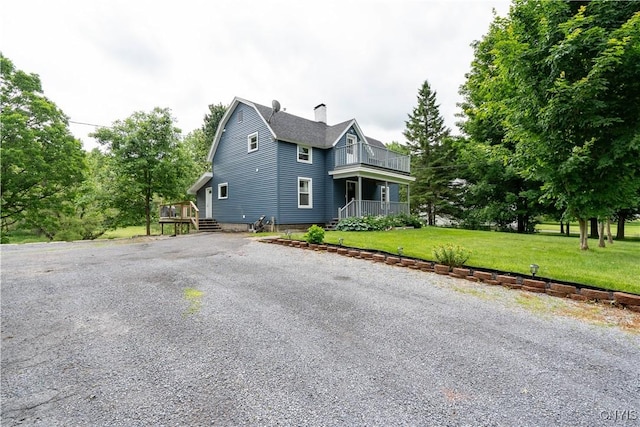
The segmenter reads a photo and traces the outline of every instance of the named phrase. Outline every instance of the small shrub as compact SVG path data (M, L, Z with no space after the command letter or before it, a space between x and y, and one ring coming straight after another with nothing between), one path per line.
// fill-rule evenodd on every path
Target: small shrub
M418 216L414 215L410 215L403 213L394 216L400 224L400 226L419 228L423 227L423 222Z
M448 244L446 245L439 245L433 249L433 255L439 264L447 265L451 267L461 267L470 257L472 253L471 251L457 245Z
M405 214L396 214L398 215L380 216L375 216L353 217L342 219L336 226L336 230L341 231L378 231L387 230L396 227L404 227L411 226L415 228L419 228L422 226L422 222L419 218Z
M373 229L369 221L368 221L363 217L352 217L348 218L345 218L339 221L335 228L339 231L372 231Z
M304 239L309 243L315 244L319 244L323 243L325 233L324 229L316 225L312 225L304 236Z

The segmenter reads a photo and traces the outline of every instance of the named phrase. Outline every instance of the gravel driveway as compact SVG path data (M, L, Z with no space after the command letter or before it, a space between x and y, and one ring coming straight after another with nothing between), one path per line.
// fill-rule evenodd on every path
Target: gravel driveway
M460 292L466 281L318 252L261 243L239 235L199 234L172 238L2 246L1 301L2 342L1 367L2 425L89 426L305 425L314 426L353 425L586 426L640 425L640 335L567 318L543 315L472 292Z

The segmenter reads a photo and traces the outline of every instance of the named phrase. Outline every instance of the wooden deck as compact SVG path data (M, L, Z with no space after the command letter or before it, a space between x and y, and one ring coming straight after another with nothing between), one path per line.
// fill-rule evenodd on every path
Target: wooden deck
M161 226L161 234L164 234L164 224L174 224L174 235L183 234L187 234L191 232L192 226L197 232L199 225L199 211L196 205L190 201L185 201L162 205L160 207L159 222Z

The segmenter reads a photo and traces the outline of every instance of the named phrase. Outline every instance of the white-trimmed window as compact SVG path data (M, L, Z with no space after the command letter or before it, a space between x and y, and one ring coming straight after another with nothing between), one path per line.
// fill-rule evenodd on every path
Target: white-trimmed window
M218 184L218 199L227 199L228 197L228 183L224 182L226 183L222 183Z
M299 145L297 147L297 161L299 162L312 164L312 148L307 146Z
M249 135L248 136L247 141L248 151L249 153L258 150L258 132L256 132Z
M381 188L381 202L389 202L389 187L387 186L383 185L379 188Z
M312 178L298 177L298 208L313 208L312 191Z

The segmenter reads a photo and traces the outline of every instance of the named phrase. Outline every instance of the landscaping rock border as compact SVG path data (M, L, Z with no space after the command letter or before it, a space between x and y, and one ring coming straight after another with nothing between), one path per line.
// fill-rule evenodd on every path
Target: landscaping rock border
M562 283L548 279L505 272L487 271L469 267L453 268L428 261L381 252L374 252L369 250L326 244L308 244L302 241L280 238L264 238L263 242L318 251L323 251L349 257L367 260L404 268L409 268L427 272L431 272L490 285L498 285L513 289L518 289L535 293L543 293L555 297L609 304L618 307L628 309L635 312L640 312L640 295L631 294L578 284Z

